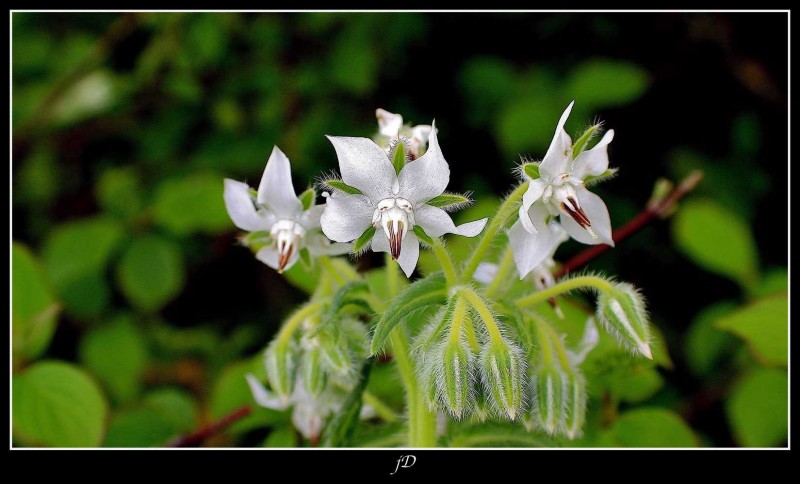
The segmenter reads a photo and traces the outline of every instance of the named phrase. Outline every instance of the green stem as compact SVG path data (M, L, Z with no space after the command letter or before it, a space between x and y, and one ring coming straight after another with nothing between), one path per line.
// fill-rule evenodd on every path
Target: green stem
M364 403L371 405L375 410L376 414L382 418L385 422L391 423L397 421L398 417L391 408L377 397L368 391L364 391L362 395Z
M484 323L491 338L493 343L503 343L502 335L493 314L481 297L471 289L467 287L462 287L459 292L469 303L476 311Z
M450 254L444 246L440 238L434 238L433 250L445 275L448 287L452 287L458 284L458 275Z
M473 253L462 275L461 281L465 283L471 279L475 271L482 260L487 250L490 248L496 234L505 224L510 217L515 214L518 209L517 205L528 188L529 182L524 182L515 189L505 200L496 213L483 233L482 237L477 247Z
M391 337L394 358L397 363L397 367L406 390L409 424L409 447L435 447L436 439L435 433L436 427L436 416L428 410L424 397L417 384L414 369L410 357L408 338L403 327L399 326L393 330Z
M564 293L577 289L587 287L592 287L604 292L613 291L614 289L611 283L602 278L595 276L580 276L561 282L550 287L516 300L515 303L521 308L530 307Z
M322 307L324 301L316 301L318 302L309 303L293 313L287 321L281 328L276 338L284 345L287 342L299 325L316 312Z
M490 298L492 298L496 296L503 285L508 276L508 273L514 268L514 263L513 252L510 245L505 248L504 254L497 272L490 284L485 291L485 295Z
M391 256L387 253L385 257L385 265L387 288L390 298L394 298L399 292L399 265L392 260Z
M540 347L542 351L543 358L547 364L553 364L556 356L563 370L567 370L571 367L563 341L559 336L556 331L548 321L536 315L529 315L534 322L536 329Z
M344 278L334 266L330 258L326 256L321 256L317 258L320 262L325 271L335 282L339 286L343 286L346 282Z

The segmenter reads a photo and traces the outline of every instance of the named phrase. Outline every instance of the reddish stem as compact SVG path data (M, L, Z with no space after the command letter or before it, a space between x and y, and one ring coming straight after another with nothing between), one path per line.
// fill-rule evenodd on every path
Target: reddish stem
M648 205L648 207L624 225L613 231L612 238L616 244L638 231L649 222L656 217L662 218L667 216L678 200L694 189L702 179L703 175L702 171L693 171L676 187L666 196L654 203ZM611 246L603 244L591 246L565 262L554 274L557 279L586 264L593 259L611 248Z
M251 406L243 406L226 415L218 420L209 424L190 434L177 439L168 446L173 447L195 447L200 445L207 438L231 425L237 421L248 416L252 411Z

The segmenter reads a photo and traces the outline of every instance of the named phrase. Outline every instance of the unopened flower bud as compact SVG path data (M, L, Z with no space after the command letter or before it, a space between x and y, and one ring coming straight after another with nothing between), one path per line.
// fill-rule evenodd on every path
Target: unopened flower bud
M302 379L305 390L310 396L315 397L319 395L324 389L327 383L327 379L322 362L322 353L320 347L316 347L308 349L304 352L301 367Z
M321 361L324 367L330 375L338 380L345 382L350 381L356 373L355 363L349 350L346 339L342 337L338 330L324 332L319 335L319 339L321 352Z
M279 338L270 343L265 353L265 364L268 380L273 391L275 393L284 400L288 400L294 388L296 368L295 358L296 356L296 348L292 341L283 341Z
M495 341L491 341L484 346L480 356L480 371L484 386L487 388L489 399L496 413L511 420L515 420L524 404L524 394L523 379L526 369L526 364L523 352L518 346L505 338Z
M563 430L566 421L567 405L565 392L567 385L567 377L561 369L553 366L545 366L537 370L532 381L535 389L535 399L533 409L535 420L548 434L552 435Z
M474 367L474 356L467 343L458 338L449 340L442 351L441 370L438 378L440 385L443 389L442 394L442 401L445 407L454 418L461 419L468 413L474 399L472 394Z
M568 438L573 439L582 436L582 430L585 420L587 399L586 382L582 373L577 369L571 369L567 374L564 380L565 384L566 415L565 416L564 429Z
M614 291L601 292L597 302L597 318L608 332L614 336L620 343L634 352L652 359L652 353L649 345L650 337L649 324L642 297L634 287L625 283L614 284Z

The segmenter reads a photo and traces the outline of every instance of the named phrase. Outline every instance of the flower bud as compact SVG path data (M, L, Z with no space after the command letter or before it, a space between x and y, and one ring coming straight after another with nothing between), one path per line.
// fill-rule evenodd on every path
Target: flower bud
M488 394L490 402L496 413L511 420L515 420L524 404L524 396L523 379L526 369L526 364L523 352L518 346L503 337L498 340L488 342L482 350L480 357L480 367L481 377Z
M322 353L320 347L314 347L304 351L301 367L302 380L305 390L310 396L315 397L319 395L325 388L327 381L327 377L322 364Z
M287 341L283 341L280 339L275 339L270 343L265 352L265 364L268 380L273 391L275 393L284 400L288 400L294 388L296 369L295 356L296 358L296 350L295 345L291 340Z
M533 411L536 422L550 435L563 431L566 419L567 405L565 391L567 387L567 376L558 368L554 366L542 366L533 377L533 388L535 388L535 397Z
M603 325L607 332L614 336L620 343L635 353L638 353L652 360L652 354L649 344L650 338L649 325L643 299L634 287L625 283L618 283L614 285L615 291L601 292L597 301L597 318Z
M566 417L564 423L564 429L568 438L573 439L582 436L582 428L585 421L587 399L586 382L582 373L577 369L572 369L566 374L565 383Z
M467 343L460 338L450 338L444 347L440 361L441 369L438 376L439 385L442 389L442 401L445 407L454 418L461 419L468 413L474 399L472 394L474 367L474 356Z
M321 355L321 361L326 371L333 377L342 382L349 382L356 374L356 365L353 359L346 340L337 328L321 333L318 337L320 343Z

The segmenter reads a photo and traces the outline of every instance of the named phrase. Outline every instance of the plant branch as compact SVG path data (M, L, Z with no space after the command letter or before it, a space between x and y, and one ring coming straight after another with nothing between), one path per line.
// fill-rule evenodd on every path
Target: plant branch
M667 195L654 203L649 204L643 211L624 225L613 231L612 238L615 243L619 243L641 229L654 218L664 218L668 216L675 205L683 196L695 189L703 177L703 171L695 170L682 180L680 184ZM612 247L603 244L592 246L581 252L565 262L553 275L557 279L576 269L581 267Z
M248 416L252 412L252 408L248 405L239 408L224 416L218 420L207 425L188 435L180 437L169 444L169 447L195 447L200 445L204 440L226 428L236 422Z

